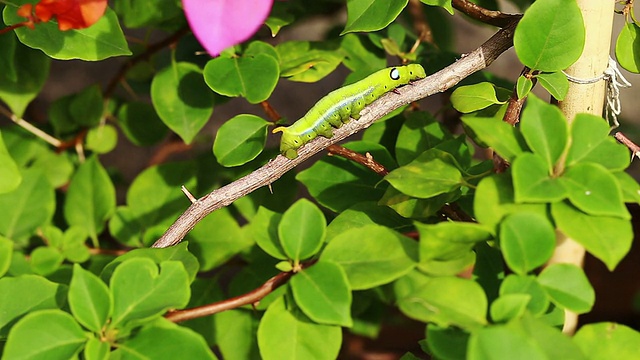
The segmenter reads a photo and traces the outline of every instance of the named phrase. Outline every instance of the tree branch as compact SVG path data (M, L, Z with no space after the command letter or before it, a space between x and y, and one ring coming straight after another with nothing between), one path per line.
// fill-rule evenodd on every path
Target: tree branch
M474 73L487 67L505 51L511 47L517 21L499 31L480 47L472 52L465 55L455 63L424 79L417 81L411 86L406 86L398 90L399 94L392 92L387 94L363 110L360 119L356 121L351 121L340 128L334 130L333 138L318 137L298 150L299 155L297 159L290 160L280 155L252 173L210 193L199 199L188 208L152 246L156 248L162 248L178 244L191 229L208 214L220 208L230 205L233 201L275 181L285 173L308 159L313 155L333 144L338 142L373 124L379 118L402 106L437 93L442 92L452 87L465 78Z
M489 10L467 0L452 0L452 6L456 9L462 12L468 16L483 23L503 28L508 26L515 21L518 21L522 16L522 14L508 14L493 10Z

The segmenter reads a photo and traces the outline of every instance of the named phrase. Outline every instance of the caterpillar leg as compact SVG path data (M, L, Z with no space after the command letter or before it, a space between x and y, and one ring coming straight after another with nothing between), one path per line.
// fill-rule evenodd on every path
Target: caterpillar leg
M288 149L282 154L289 159L294 159L298 157L298 154L296 150L292 149Z

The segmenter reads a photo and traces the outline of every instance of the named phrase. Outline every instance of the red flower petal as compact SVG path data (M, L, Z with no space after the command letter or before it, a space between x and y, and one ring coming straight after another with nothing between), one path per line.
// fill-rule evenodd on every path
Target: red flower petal
M36 17L40 20L44 22L48 21L55 16L58 22L58 26L61 31L72 29L81 29L89 27L99 20L103 16L107 6L107 0L41 0L36 6Z

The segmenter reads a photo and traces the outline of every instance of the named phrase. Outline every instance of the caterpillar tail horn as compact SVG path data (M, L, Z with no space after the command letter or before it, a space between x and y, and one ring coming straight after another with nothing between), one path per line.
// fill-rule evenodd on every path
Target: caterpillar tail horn
M272 133L283 132L285 131L286 127L280 126L281 127L274 128L272 131Z

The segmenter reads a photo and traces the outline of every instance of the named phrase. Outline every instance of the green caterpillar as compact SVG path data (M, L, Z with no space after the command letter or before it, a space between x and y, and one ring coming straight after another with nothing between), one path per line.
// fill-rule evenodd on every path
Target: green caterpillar
M298 156L297 149L313 139L319 134L330 139L333 135L332 127L339 128L351 118L359 119L361 110L384 94L412 81L426 77L424 68L417 63L405 66L391 67L376 72L362 80L333 91L321 99L300 119L288 127L276 127L272 133L283 132L280 147L281 154L292 160Z

